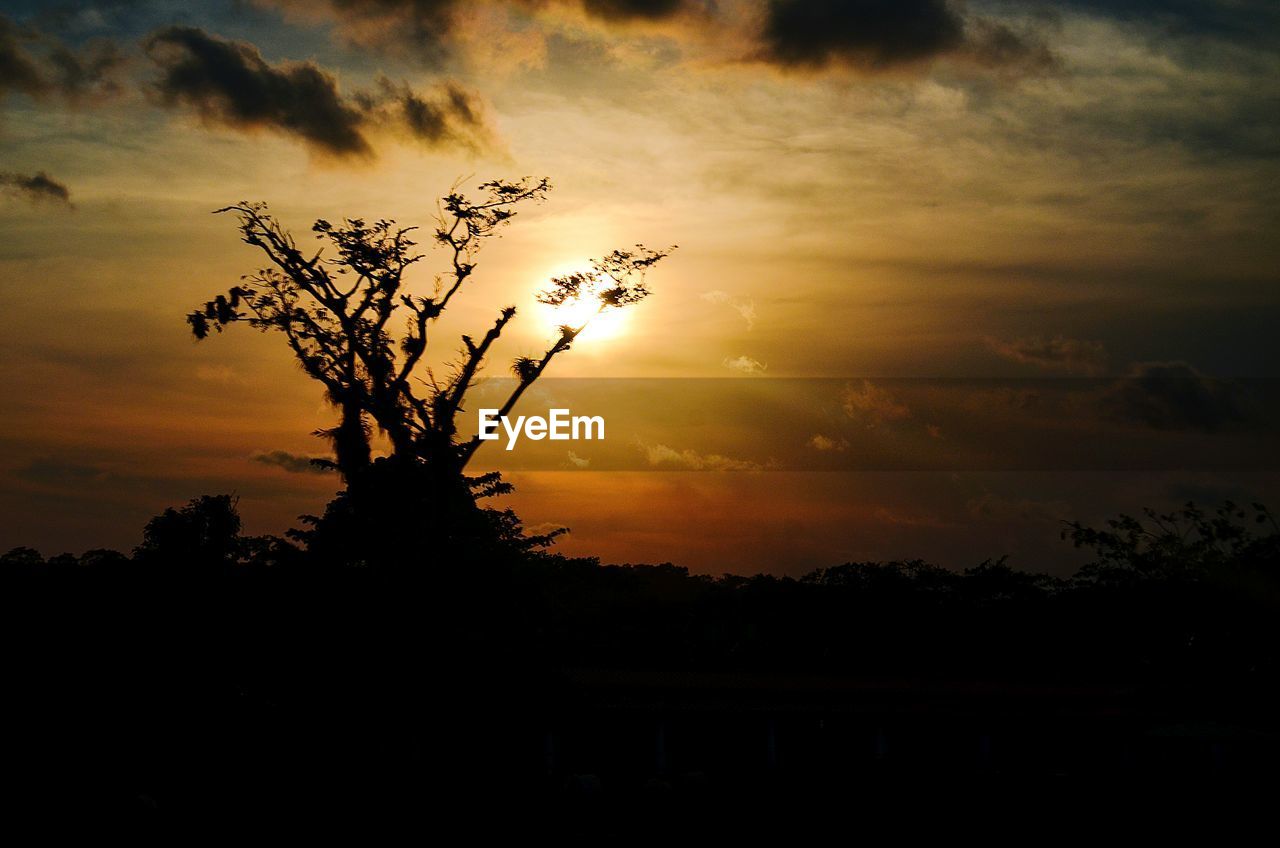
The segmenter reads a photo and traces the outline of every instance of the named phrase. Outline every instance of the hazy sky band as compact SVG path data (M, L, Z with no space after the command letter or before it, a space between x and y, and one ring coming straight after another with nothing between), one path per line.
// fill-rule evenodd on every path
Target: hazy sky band
M599 416L606 421L606 439L565 441L506 436L484 446L476 461L501 470L814 471L1280 471L1280 379L1213 379L1176 365L1163 365L1139 376L1078 378L807 378L545 379L513 414L548 418L550 410L563 409L562 416ZM480 410L505 398L515 381L495 377L476 388L465 434L474 434Z

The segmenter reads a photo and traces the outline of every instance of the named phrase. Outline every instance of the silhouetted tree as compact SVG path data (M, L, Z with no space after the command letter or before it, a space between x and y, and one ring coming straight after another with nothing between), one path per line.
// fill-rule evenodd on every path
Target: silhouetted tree
M1062 590L1064 582L1044 574L1012 568L1008 563L1008 556L1003 556L996 559L988 559L976 566L964 570L963 588L969 596L985 603L1000 602L1023 602Z
M1210 513L1191 502L1169 513L1160 513L1148 508L1143 511L1144 520L1123 514L1106 522L1108 529L1101 530L1076 522L1068 522L1061 535L1079 548L1093 549L1096 558L1080 570L1076 580L1095 583L1125 583L1150 580L1173 580L1196 581L1228 571L1268 570L1280 559L1280 529L1275 518L1263 504L1255 503L1247 510L1228 500ZM1266 532L1258 533L1253 528L1260 528Z
M45 560L38 550L28 547L22 546L13 548L0 557L0 567L7 568L31 568L45 565Z
M325 259L323 248L308 257L262 203L243 202L218 211L236 214L244 241L265 253L271 264L187 316L196 338L242 320L259 329L281 332L305 372L324 385L328 397L341 411L339 425L324 434L333 438L338 469L348 478L370 464L369 422L388 436L395 459L421 461L450 475L459 475L479 445L478 438L456 443L456 417L491 347L516 314L515 306L505 306L482 336L463 335L461 356L445 379L424 368L426 380L415 380L428 346L428 331L475 272L477 255L485 243L515 216L518 205L542 201L551 187L548 180L495 181L479 186L484 198L476 202L455 191L444 197L432 240L449 255L450 269L437 277L432 295L410 292L405 272L424 257L415 251L414 227L400 227L390 220L346 219L340 226L318 219L312 229L334 254ZM643 274L669 253L638 246L593 260L588 271L553 278L538 300L553 306L583 300L598 304L597 313L634 304L648 295ZM565 325L541 358L518 358L512 366L518 382L502 409L506 414L555 357L569 349L587 322L576 326ZM401 332L396 318L406 318Z
M127 565L129 558L122 553L112 549L91 549L82 553L78 560L78 564L84 568L106 571L111 570L119 571Z
M180 564L185 567L206 567L230 565L238 561L242 553L240 532L242 523L231 495L205 496L192 500L180 509L170 508L150 520L144 529L142 542L134 551L135 559L141 562L158 562Z
M301 538L369 542L377 533L385 538L397 528L425 520L471 540L511 534L512 518L478 513L474 499L510 490L496 473L469 478L462 473L481 443L478 436L459 441L457 417L494 343L516 315L515 306L505 306L482 336L462 335L462 349L447 375L439 378L424 362L430 330L475 272L477 256L485 242L511 221L520 205L542 201L551 187L546 178L482 183L478 202L454 191L443 198L432 239L449 257L449 270L437 276L430 296L411 291L406 274L423 256L415 251L414 227L400 227L392 220L347 219L338 225L319 219L311 229L326 246L308 256L262 203L243 202L218 211L236 214L243 241L262 250L270 263L186 317L197 340L238 321L281 334L304 371L324 386L327 398L341 411L337 426L317 433L330 437L347 490ZM638 245L591 261L589 270L553 278L537 299L551 306L583 301L597 306L591 316L637 303L648 295L644 273L671 252ZM558 355L569 350L590 319L576 325L563 325L543 355L514 360L515 386L500 409L505 416ZM388 437L392 454L375 470L369 439L374 426Z

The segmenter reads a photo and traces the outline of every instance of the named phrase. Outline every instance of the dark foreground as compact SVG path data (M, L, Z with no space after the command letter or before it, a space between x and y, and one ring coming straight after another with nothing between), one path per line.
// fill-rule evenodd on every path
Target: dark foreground
M1030 810L1083 792L1131 806L1139 789L1233 799L1274 783L1280 742L1274 669L1276 618L1269 606L1226 606L1210 592L1147 587L1006 597L945 596L912 584L919 575L877 589L787 581L707 581L669 567L602 569L592 563L549 560L431 579L368 572L235 568L198 574L132 565L10 567L4 579L5 797L15 808L52 817L121 816L162 824L231 822L246 817L439 821L462 815L477 829L546 826L588 833L661 829L694 814L743 831L770 826L787 806L848 817L866 827L910 824L903 807L914 797Z

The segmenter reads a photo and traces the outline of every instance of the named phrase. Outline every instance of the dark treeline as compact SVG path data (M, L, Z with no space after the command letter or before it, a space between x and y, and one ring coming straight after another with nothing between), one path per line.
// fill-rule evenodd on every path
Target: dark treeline
M350 525L340 502L293 539L243 536L232 497L203 497L153 518L132 554L101 550L49 558L20 547L0 559L0 596L11 723L9 767L33 803L133 810L404 809L444 775L454 785L557 791L608 786L675 785L673 757L696 776L755 773L727 767L757 731L741 714L778 716L783 740L796 738L809 719L825 729L854 714L870 741L848 744L884 759L886 726L963 736L973 720L1023 740L1030 718L1009 719L1012 692L1069 692L1085 701L1075 718L1050 708L1063 733L1099 738L1207 721L1273 744L1280 644L1280 534L1265 508L1228 505L1207 513L1191 505L1172 514L1116 519L1102 529L1067 524L1063 538L1092 552L1092 563L1068 580L1022 571L995 559L958 573L919 561L843 564L795 578L692 575L674 565L609 565L547 552L545 539L529 539L511 512L481 511L486 546L471 537L448 550L407 538L372 560L330 535ZM715 732L741 733L710 748L661 740L658 754L600 761L599 751L626 748L635 726L687 728L699 714ZM922 680L940 687L921 719L893 693L918 692ZM767 762L776 766L780 751L817 749L817 742L777 742L768 723ZM573 756L570 740L585 727L611 728ZM995 687L994 703L974 707L963 700L975 685ZM862 712L867 692L881 692L871 719ZM1125 731L1096 730L1121 712ZM797 770L831 777L812 763Z
M403 624L461 626L466 643L430 646L434 663L480 643L525 662L655 668L811 671L882 675L947 674L1140 680L1182 684L1267 682L1279 669L1280 532L1266 507L1226 504L1208 513L1191 503L1173 513L1115 518L1102 530L1070 522L1062 539L1092 553L1092 561L1069 579L1013 568L1001 557L958 572L919 560L847 563L792 577L693 574L676 565L601 565L595 558L573 558L546 551L550 538L527 537L510 511L477 510L488 544L476 545L477 535L447 550L425 539L420 550L403 538L371 562L373 546L331 541L334 506L316 529L290 532L293 539L242 536L235 500L225 496L206 496L152 518L132 554L102 549L45 558L30 548L16 548L0 557L0 573L9 601L27 609L42 597L66 610L77 596L123 626L152 620L155 637L190 630L193 615L223 617L202 636L231 640L246 629L290 629L320 640L333 629L353 629L344 639L396 624L383 605L405 603Z

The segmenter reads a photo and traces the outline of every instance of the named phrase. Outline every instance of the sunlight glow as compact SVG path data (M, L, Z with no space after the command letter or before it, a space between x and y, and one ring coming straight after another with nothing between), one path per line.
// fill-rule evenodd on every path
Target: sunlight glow
M535 302L534 307L549 336L558 335L558 329L562 324L577 327L588 324L581 337L584 341L595 342L617 339L625 334L630 320L629 309L613 308L598 313L600 301L591 294L555 307ZM576 266L556 268L543 279L580 270Z

